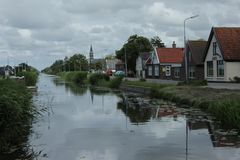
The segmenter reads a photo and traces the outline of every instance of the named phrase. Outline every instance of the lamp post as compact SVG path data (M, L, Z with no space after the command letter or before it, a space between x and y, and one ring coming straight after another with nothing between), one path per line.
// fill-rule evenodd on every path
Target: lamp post
M200 15L195 15L190 17L189 17L185 19L184 20L184 56L185 60L184 58L185 64L185 74L186 78L185 76L186 82L187 84L188 82L188 58L186 50L186 34L185 27L186 29L185 25L186 27L186 21L197 17Z
M124 45L125 59L125 73L126 75L125 76L127 77L127 57L126 48L126 44Z

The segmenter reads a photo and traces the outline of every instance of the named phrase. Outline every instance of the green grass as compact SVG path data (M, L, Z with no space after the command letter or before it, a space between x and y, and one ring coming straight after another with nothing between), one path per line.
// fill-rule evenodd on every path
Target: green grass
M10 150L11 146L17 145L22 142L24 138L23 137L28 134L31 121L30 122L32 115L33 117L33 108L31 104L31 99L32 95L29 92L24 85L12 80L0 80L0 152Z
M152 83L144 81L123 81L122 84L125 85L136 86L140 87L155 88L159 89L171 86L176 86L172 84L164 84Z

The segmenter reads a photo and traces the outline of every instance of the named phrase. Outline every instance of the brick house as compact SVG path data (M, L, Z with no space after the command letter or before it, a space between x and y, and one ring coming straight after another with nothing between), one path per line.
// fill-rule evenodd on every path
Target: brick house
M188 58L188 75L189 79L203 80L204 78L204 60L203 62L204 52L206 47L207 41L201 40L197 40L195 41L189 41L187 42L186 51Z
M211 30L209 37L204 55L204 67L205 79L209 81L215 81L226 82L231 81L236 77L240 77L240 27L213 27Z
M176 48L176 45L174 41L173 46L173 48L156 48L151 57L147 62L147 68L146 73L147 73L146 77L149 78L165 79L174 80L184 80L185 76L184 63L184 49L182 48Z

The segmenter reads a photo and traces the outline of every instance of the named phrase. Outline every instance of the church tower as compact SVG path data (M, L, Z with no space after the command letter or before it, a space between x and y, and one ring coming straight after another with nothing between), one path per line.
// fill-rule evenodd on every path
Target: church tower
M89 55L89 63L90 65L93 64L94 57L93 48L92 50L92 46L91 44Z

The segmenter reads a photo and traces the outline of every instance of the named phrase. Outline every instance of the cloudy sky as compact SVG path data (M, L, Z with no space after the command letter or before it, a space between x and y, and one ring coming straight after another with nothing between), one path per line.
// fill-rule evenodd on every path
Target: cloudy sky
M167 46L171 46L172 41L176 41L178 47L183 47L183 23L184 19L190 16L198 14L200 16L187 22L187 39L198 39L200 38L207 39L212 26L240 26L240 0L141 0L0 0L0 65L5 65L9 62L11 66L25 61L41 70L48 66L57 59L62 59L66 56L70 56L76 53L80 53L85 54L88 58L89 48L92 43L96 58L101 58L108 54L113 53L120 48L130 35L137 34L150 38L154 36L159 36Z

